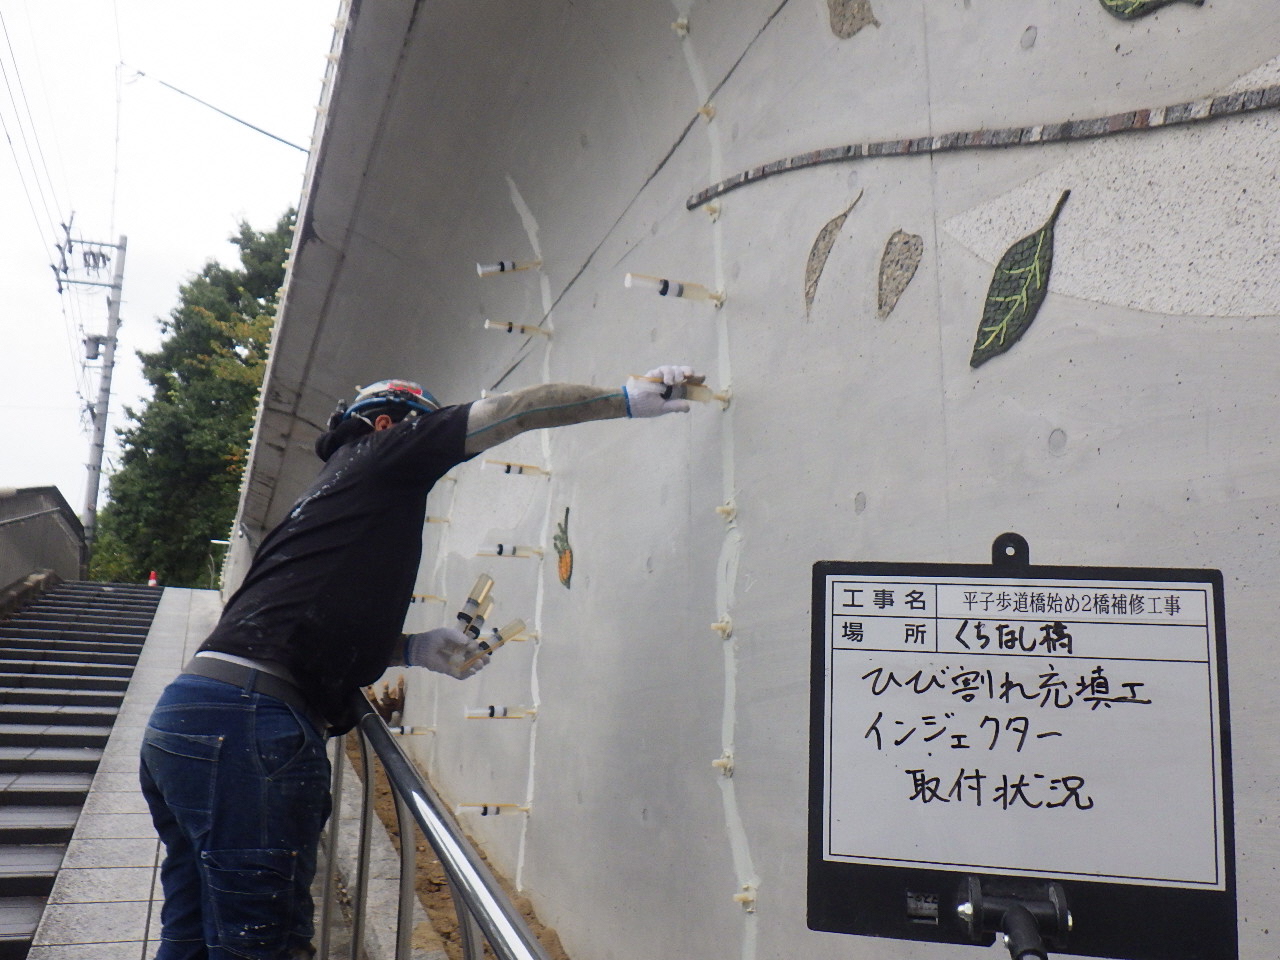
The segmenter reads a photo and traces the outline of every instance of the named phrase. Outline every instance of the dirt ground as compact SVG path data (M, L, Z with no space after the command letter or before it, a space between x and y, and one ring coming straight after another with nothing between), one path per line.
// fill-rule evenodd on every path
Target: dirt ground
M413 944L416 949L444 949L450 960L463 960L461 934L443 867L422 837L415 828L416 854L416 870L415 889L429 919L431 929L415 929ZM515 892L510 882L495 871L481 850L481 855L552 960L569 960L555 931L538 920L528 899ZM375 810L399 855L400 839L392 793L381 764L375 762ZM381 696L371 697L378 712L387 720L403 700L403 692L384 690ZM356 737L348 737L347 750L358 776L362 773ZM486 943L484 956L492 957L493 953Z

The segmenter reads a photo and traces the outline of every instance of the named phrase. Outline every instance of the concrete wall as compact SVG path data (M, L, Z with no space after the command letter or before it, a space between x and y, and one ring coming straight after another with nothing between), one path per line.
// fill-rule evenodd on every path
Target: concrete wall
M599 423L517 439L491 455L549 469L549 479L464 465L432 493L418 592L435 597L411 608L409 630L446 623L480 571L496 577L494 624L521 616L539 639L506 647L479 677L462 685L413 672L405 722L437 728L411 745L445 792L460 802L528 805L466 823L580 959L663 956L966 957L969 949L811 933L805 926L811 566L818 559L984 563L996 534L1021 532L1036 563L1221 569L1229 634L1241 957L1275 957L1279 901L1277 659L1270 629L1278 582L1280 298L1275 110L1090 138L1083 135L1138 121L1079 127L1066 142L945 151L944 135L1044 125L1157 108L1280 83L1280 24L1269 1L1175 5L1123 22L1094 0L823 2L815 0L380 3L350 6L318 164L311 181L246 501L248 524L270 525L315 466L307 449L333 400L378 377L413 376L449 402L548 380L615 384L660 362L690 362L733 399L655 422ZM975 368L970 361L996 265L1017 240L1040 229L1068 189L1054 232L1047 298L1019 341ZM692 211L688 197L743 170L827 146L936 137L938 150L825 164L746 185ZM722 309L623 289L627 270L698 282L728 294ZM464 721L466 707L537 707L537 721ZM475 261L542 259L543 269L479 280ZM575 565L568 589L559 581L553 540L565 515ZM477 556L495 542L541 546L542 560ZM483 318L543 326L551 339L483 331ZM711 764L731 753L733 777Z
M56 488L51 487L17 489L0 487L0 587L11 585L37 571L52 570L63 579L78 579L82 576L83 530L79 520Z

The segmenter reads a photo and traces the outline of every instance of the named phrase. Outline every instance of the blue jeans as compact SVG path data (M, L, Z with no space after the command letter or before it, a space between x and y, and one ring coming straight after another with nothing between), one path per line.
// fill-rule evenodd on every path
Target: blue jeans
M311 893L319 837L331 810L329 763L323 738L309 722L283 701L218 680L182 675L165 689L143 735L140 778L156 829L167 850L160 874L163 889L162 942L156 960L271 960L309 954L314 927Z

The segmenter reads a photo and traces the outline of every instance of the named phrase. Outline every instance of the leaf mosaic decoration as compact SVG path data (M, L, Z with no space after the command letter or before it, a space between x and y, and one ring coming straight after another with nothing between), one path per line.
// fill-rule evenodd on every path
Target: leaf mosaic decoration
M899 229L888 239L881 260L879 275L878 317L886 319L893 310L901 295L913 278L921 260L923 248L923 238Z
M566 507L563 521L557 525L556 533L553 538L553 546L556 551L558 562L557 566L558 578L564 587L569 588L573 570L573 552L569 543L567 530L569 517L569 508Z
M804 295L806 315L808 315L817 292L818 283L827 259L848 215L862 197L861 190L852 203L840 214L828 222L819 233L811 249L806 266Z
M841 39L849 39L868 25L880 26L873 13L869 0L827 0L831 28L834 34Z
M1066 189L1062 194L1050 217L1040 229L1018 241L1006 251L997 266L989 288L970 363L973 369L1010 349L1023 335L1034 319L1046 296L1053 255L1053 240L1054 226L1071 190Z
M1203 6L1204 0L1099 0L1104 9L1120 20L1132 20L1140 18L1174 2L1187 2L1199 6Z

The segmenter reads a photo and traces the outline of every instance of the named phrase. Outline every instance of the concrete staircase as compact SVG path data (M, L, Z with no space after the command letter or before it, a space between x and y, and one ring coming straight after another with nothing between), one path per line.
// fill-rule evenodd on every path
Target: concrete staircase
M160 588L69 581L44 594L0 624L0 960L26 957L34 932L91 783L161 595Z

